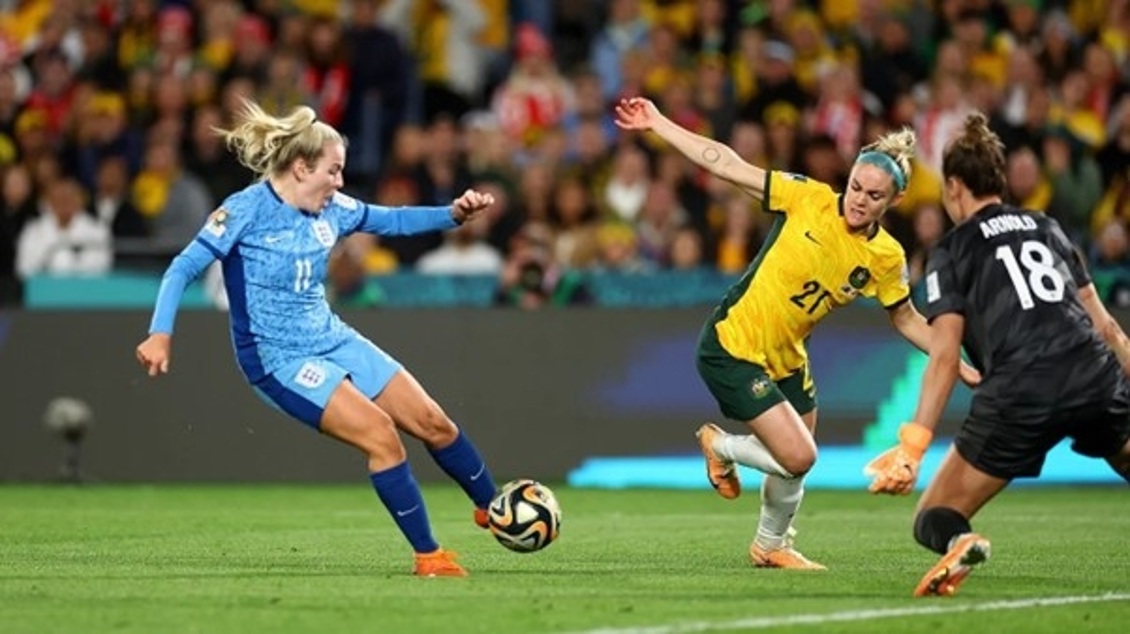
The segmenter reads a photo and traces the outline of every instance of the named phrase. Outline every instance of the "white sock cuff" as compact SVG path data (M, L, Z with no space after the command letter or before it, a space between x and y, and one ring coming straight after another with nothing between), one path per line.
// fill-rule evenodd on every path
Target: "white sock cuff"
M791 479L795 477L781 466L758 438L752 435L740 435L726 434L719 437L714 448L715 452L722 458L757 470L763 473L779 476L786 479Z

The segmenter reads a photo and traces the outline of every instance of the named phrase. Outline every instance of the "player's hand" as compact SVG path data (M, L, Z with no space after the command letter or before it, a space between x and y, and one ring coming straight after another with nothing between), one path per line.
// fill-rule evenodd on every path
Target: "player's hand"
M616 117L614 121L617 126L626 130L650 130L658 120L659 112L657 108L651 100L640 97L621 99L615 108Z
M883 493L895 495L906 495L912 491L916 482L922 458L932 439L933 431L912 421L901 426L899 432L899 444L879 455L865 466L864 473L873 478L868 490L875 494Z
M147 372L152 377L168 373L171 349L171 335L164 333L155 333L150 336L137 347L135 352L137 360Z
M981 382L982 377L979 371L964 362L961 362L959 368L959 376L961 380L967 387L974 388Z
M453 202L452 209L452 216L457 222L462 223L472 220L480 214L480 213L494 204L495 200L492 194L479 192L469 189Z

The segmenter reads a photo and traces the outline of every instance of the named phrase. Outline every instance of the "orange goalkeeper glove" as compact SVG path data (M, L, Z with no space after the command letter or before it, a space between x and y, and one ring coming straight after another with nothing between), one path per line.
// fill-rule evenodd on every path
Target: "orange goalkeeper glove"
M912 421L901 426L898 433L899 444L876 457L865 466L864 473L873 478L868 490L876 494L881 493L905 495L911 492L915 484L922 458L932 439L933 431Z

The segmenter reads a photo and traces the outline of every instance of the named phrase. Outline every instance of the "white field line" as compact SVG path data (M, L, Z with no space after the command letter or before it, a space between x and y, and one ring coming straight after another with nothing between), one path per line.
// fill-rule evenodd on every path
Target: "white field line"
M820 614L801 614L750 618L715 622L692 622L677 624L640 627L603 628L579 631L572 634L691 634L699 632L758 629L797 625L817 625L840 622L866 621L889 618L973 612L986 612L1106 602L1130 601L1130 593L1107 593L1098 595L1063 596L963 604L938 604L909 607L845 611Z

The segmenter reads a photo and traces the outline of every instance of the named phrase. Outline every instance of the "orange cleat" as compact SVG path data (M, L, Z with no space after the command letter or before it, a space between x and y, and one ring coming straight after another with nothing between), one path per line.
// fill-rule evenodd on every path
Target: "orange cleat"
M488 510L484 508L479 508L475 507L473 515L474 523L479 527L485 529L489 528L489 519Z
M423 577L464 577L468 575L467 571L455 561L457 554L442 548L430 553L416 553L414 574Z
M699 442L702 453L706 461L707 475L709 482L719 495L726 499L736 499L742 491L740 481L736 466L733 462L724 460L717 455L713 448L714 439L726 432L713 423L705 423L696 432L696 436Z
M936 596L952 596L971 571L973 567L989 559L991 548L990 541L975 533L968 533L959 537L953 546L923 578L914 591L913 596L917 597Z
M792 547L791 543L786 543L780 548L770 550L762 548L756 544L751 544L750 551L751 562L755 567L801 570L827 570L824 565L811 561Z

